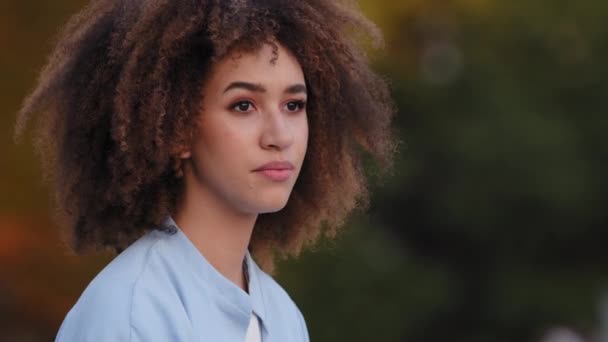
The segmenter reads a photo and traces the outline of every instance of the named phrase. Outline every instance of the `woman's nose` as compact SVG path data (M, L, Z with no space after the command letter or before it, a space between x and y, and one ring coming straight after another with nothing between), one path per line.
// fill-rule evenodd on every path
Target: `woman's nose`
M275 110L275 111L264 113L261 133L260 142L261 147L265 149L273 149L282 150L290 146L293 142L292 126L290 127L289 121L285 114L280 112L279 110Z

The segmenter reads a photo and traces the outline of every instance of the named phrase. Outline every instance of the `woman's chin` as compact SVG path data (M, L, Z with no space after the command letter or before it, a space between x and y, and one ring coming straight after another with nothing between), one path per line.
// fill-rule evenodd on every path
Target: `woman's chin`
M273 204L269 204L260 209L259 212L260 214L271 213L277 212L281 210L286 206L287 202L286 201L282 201L284 202Z
M259 198L256 204L257 209L256 212L260 214L271 213L277 212L283 209L286 205L288 200L288 196L273 196L267 195L269 196L261 196L264 198Z

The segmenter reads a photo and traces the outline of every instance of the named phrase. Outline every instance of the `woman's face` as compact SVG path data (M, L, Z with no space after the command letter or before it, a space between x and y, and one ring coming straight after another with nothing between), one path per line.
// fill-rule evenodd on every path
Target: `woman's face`
M190 149L195 183L206 193L217 198L242 213L255 214L279 211L285 206L301 168L307 148L308 127L305 103L307 96L303 72L295 57L280 44L275 64L270 62L273 57L271 45L265 45L256 53L245 53L224 59L215 65L203 88L202 110L199 121L199 131Z

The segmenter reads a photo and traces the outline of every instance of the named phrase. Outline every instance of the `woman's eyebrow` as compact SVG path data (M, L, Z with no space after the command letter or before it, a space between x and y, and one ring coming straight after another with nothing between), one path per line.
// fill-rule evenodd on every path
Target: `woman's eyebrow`
M223 92L224 93L232 89L236 89L240 88L254 92L266 92L266 88L260 84L256 84L242 81L236 81L229 84ZM303 84L296 84L290 86L286 88L284 92L290 94L303 93L307 92L306 86Z
M248 90L254 92L266 92L266 88L265 88L260 84L255 84L241 81L231 82L230 85L224 90L223 94L230 90L240 88Z
M296 84L286 88L285 93L292 94L302 93L306 94L307 93L307 89L305 85L303 84Z

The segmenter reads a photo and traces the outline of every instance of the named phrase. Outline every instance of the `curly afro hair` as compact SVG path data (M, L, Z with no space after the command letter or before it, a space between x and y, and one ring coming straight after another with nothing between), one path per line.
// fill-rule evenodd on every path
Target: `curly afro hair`
M26 97L18 114L14 140L18 143L32 117L36 117L35 148L42 161L44 176L53 186L54 217L63 228L67 242L76 254L109 247L118 253L150 229L167 230L159 224L174 211L182 180L176 170L178 148L192 140L194 121L199 113L202 86L213 64L232 53L254 51L266 43L279 42L295 55L304 72L308 94L309 145L303 166L286 207L279 212L258 215L249 248L266 271L273 272L275 256L298 255L304 246L313 244L323 234L333 238L352 211L367 206L369 194L363 164L373 160L380 170L389 170L398 144L391 125L395 109L386 80L372 71L361 43L367 38L377 47L382 45L382 35L376 26L362 15L354 3L333 0L92 0L82 11L72 17L61 32L33 91Z

